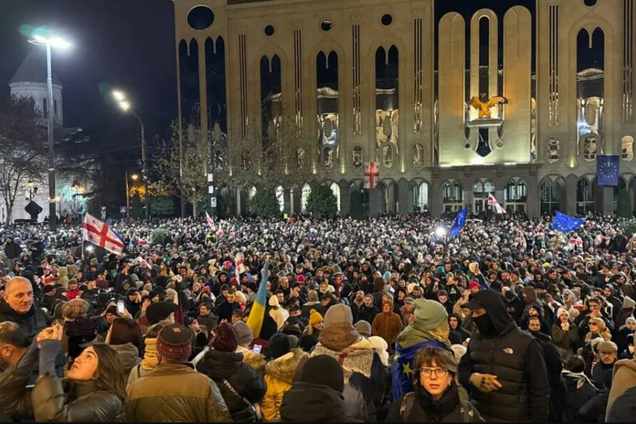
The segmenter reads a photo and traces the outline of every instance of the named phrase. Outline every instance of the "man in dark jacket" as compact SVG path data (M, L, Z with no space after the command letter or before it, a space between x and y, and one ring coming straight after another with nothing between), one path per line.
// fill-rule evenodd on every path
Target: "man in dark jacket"
M22 251L20 245L14 242L13 236L7 236L5 240L5 246L4 251L6 256L9 260L10 267L12 267L14 262L19 256Z
M460 382L467 387L474 386L473 396L478 409L486 421L546 421L548 417L550 388L542 349L540 344L534 337L519 329L506 310L507 306L504 297L498 292L491 290L482 290L473 294L469 303L462 306L471 310L473 319L479 330L471 339L466 353L460 361L459 374Z
M15 322L26 330L29 337L34 337L42 330L47 327L48 316L41 310L34 305L33 287L30 281L21 277L16 277L7 282L3 298L0 302L0 323L8 321Z
M608 302L613 305L612 312L612 318L615 323L617 321L618 315L623 306L621 300L615 296L615 287L611 284L606 284L603 289L603 295Z
M362 320L366 321L372 324L376 316L380 311L374 304L375 297L372 295L366 295L364 299L364 305L358 308L358 313L356 322Z
M37 365L38 358L37 351L37 344L29 342L25 329L12 322L0 323L0 369L4 370L0 375L0 422L11 422L11 418L19 422L21 418L32 418L33 412L30 395L25 396L23 392L26 385L33 374L33 370Z

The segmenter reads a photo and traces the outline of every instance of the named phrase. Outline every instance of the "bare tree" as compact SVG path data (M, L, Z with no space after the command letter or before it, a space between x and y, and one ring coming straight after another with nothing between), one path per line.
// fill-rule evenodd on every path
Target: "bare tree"
M44 160L46 152L46 132L39 122L41 115L36 109L34 101L29 98L12 96L0 102L0 193L4 200L7 212L6 224L9 224L18 191L29 179L42 182L46 169L46 164Z

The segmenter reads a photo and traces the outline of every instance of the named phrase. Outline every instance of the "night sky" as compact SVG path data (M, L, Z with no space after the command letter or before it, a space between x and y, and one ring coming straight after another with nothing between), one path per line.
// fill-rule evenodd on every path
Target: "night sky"
M172 119L177 117L173 6L171 0L0 0L0 98L9 95L8 81L33 47L19 31L20 25L47 26L58 29L74 43L74 48L68 51L54 51L53 68L63 85L65 127L81 126L86 129L94 129L106 126L112 130L119 127L134 138L136 121L122 113L112 104L106 101L99 89L104 83L123 88L130 96L138 112L145 121L149 138L156 134L164 135ZM137 140L130 140L130 144L136 144Z

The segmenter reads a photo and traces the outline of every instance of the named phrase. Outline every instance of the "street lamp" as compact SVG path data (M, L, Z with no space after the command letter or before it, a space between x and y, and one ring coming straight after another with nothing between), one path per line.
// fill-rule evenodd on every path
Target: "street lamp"
M125 172L126 198L126 210L128 218L130 218L130 198L128 171ZM132 174L130 178L134 181L137 181L139 177L138 174Z
M145 211L146 221L150 220L149 211L149 199L150 197L148 187L147 156L146 150L145 127L142 120L132 107L132 105L124 92L115 89L112 93L113 98L117 101L119 107L125 112L129 112L139 123L141 130L142 163L142 177L144 185L145 199ZM128 184L128 179L126 179L126 183Z
M33 194L34 182L30 180L27 183L27 185L29 189L29 201L30 203L33 199Z
M46 36L37 34L27 41L34 45L46 48L47 62L47 102L48 134L49 165L48 172L49 194L49 223L51 232L55 232L57 228L56 207L55 161L53 132L54 126L54 106L53 93L52 70L52 48L56 48L65 49L70 48L72 44L58 36Z

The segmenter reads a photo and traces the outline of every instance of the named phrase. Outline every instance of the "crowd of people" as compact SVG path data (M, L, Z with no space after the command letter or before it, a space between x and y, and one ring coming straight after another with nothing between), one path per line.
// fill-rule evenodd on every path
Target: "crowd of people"
M420 214L405 216L385 216L358 221L348 218L220 221L212 229L208 223L181 219L158 221L150 224L121 221L110 224L125 244L124 254L116 255L82 242L81 229L67 228L54 236L38 228L11 227L0 230L4 244L0 257L0 421L143 422L172 421L209 422L488 422L492 421L607 422L632 421L636 407L636 361L634 357L636 253L636 236L622 233L620 221L606 217L590 217L582 228L567 234L552 230L549 219L501 216L486 220L471 219L456 238L447 237L448 222ZM259 299L259 287L266 287L264 306Z

